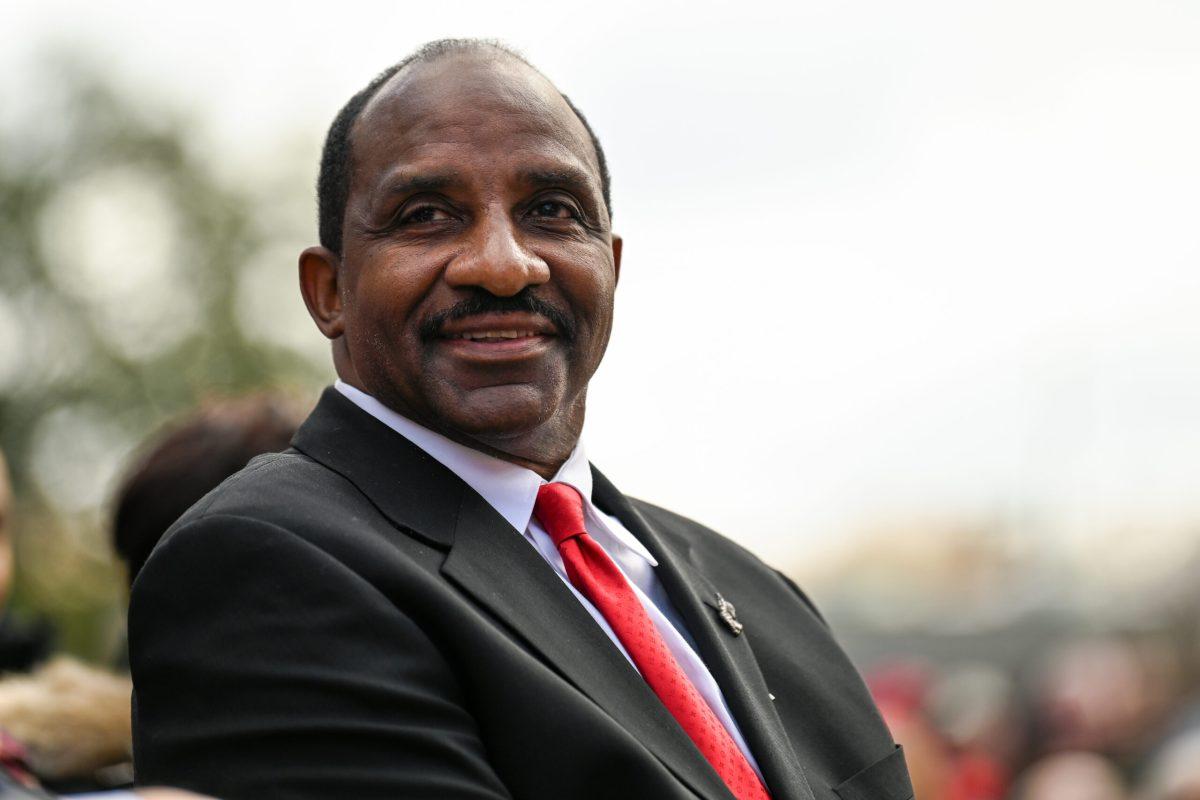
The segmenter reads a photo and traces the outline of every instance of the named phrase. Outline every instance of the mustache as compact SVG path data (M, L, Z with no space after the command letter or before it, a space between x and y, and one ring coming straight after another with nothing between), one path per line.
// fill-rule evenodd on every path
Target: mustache
M476 289L473 294L449 308L434 314L421 323L418 332L423 341L427 341L438 338L444 325L449 322L487 313L525 312L539 315L549 320L555 327L559 336L569 342L574 339L576 332L575 322L567 313L556 306L538 297L528 287L515 295L504 297L494 295L484 290Z

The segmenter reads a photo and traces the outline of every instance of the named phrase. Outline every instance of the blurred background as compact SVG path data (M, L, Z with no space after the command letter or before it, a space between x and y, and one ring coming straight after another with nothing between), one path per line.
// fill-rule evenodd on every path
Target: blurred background
M1200 684L1200 52L1200 4L1157 0L1017 2L681 3L536 4L347 2L303 12L257 2L188 4L7 0L0 14L0 440L12 476L15 565L8 615L52 626L57 648L101 664L120 650L125 588L109 542L115 489L154 431L208 401L271 388L306 406L332 378L327 346L307 317L296 286L296 255L316 240L314 182L324 128L351 93L423 41L444 36L496 36L523 52L582 107L604 143L613 173L614 226L627 240L613 341L589 398L588 454L622 488L711 524L793 575L815 599L868 677L909 757L921 798L1124 797L1126 791L1177 799L1171 763L1200 764L1190 699Z

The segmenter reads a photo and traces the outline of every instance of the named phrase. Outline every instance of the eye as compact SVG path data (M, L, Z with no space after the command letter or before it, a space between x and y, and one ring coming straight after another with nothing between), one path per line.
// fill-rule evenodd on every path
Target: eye
M574 208L567 203L557 200L542 200L532 206L529 212L531 216L544 218L565 219L574 219L578 217L578 214Z
M429 205L425 205L413 209L402 214L398 220L400 225L416 225L443 221L451 218L449 214L444 210L438 207Z

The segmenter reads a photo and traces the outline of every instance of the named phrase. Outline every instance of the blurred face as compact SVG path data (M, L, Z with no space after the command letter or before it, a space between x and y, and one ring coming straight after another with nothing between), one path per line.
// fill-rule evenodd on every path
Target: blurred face
M582 426L587 383L601 361L610 333L620 245L611 235L594 151L583 126L550 83L523 64L488 54L466 54L411 67L385 85L360 116L352 135L354 167L337 276L337 310L321 327L329 335L342 337L349 368L338 367L342 376L406 416L460 440L540 464L566 458Z

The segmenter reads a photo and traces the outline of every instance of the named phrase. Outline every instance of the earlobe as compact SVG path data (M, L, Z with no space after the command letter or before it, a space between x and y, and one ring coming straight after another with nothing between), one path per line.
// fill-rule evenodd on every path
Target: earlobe
M318 245L304 249L299 258L299 279L301 292L310 315L324 336L330 339L336 339L344 333L341 298L338 289L338 280L340 268L340 257L328 249Z
M614 234L612 237L612 249L615 274L614 279L614 283L619 283L620 270L623 245L623 239L619 236Z

